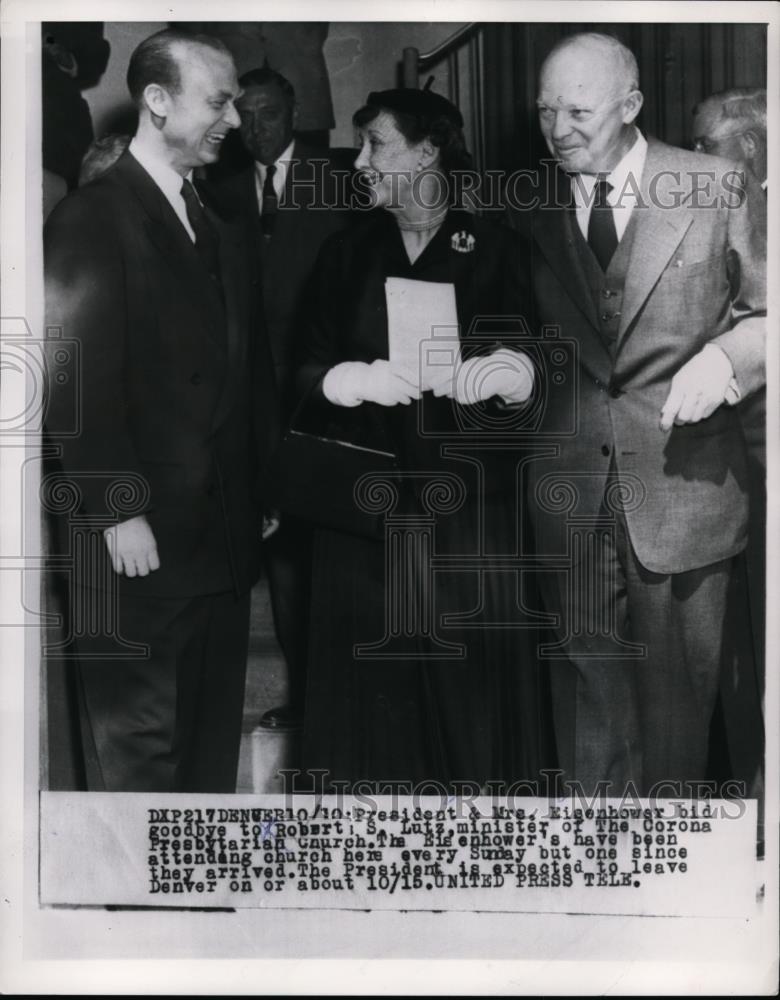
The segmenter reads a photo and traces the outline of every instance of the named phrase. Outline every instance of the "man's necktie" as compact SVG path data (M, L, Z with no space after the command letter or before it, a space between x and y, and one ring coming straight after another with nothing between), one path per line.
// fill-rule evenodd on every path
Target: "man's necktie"
M184 200L188 219L196 238L195 246L214 281L220 282L219 253L218 254L219 239L201 204L196 192L191 182L185 179L181 189L181 193Z
M264 237L269 240L273 233L278 205L278 201L273 181L276 170L275 164L267 165L265 180L263 185L262 194L261 226Z
M618 244L617 234L612 209L607 200L607 195L612 189L612 185L604 178L600 178L595 189L595 200L591 210L588 228L587 241L598 261L603 271L606 271Z

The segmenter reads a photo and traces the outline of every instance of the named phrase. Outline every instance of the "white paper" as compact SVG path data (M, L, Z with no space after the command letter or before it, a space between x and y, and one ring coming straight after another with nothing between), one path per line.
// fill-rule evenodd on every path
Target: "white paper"
M388 324L389 361L396 365L424 390L432 388L434 379L441 381L443 367L451 371L459 360L458 321L454 286L450 283L429 282L392 277L385 280Z

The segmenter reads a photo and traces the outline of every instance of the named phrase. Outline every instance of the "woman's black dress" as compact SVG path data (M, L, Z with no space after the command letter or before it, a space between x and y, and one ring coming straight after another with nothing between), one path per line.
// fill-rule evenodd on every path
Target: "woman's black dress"
M381 427L403 471L415 474L403 479L400 510L411 515L426 513L423 488L442 474L458 477L465 498L461 506L434 514L433 552L436 571L429 578L414 554L393 552L402 601L415 587L432 589L434 635L391 635L376 659L355 654L355 646L376 643L403 627L405 610L392 602L384 542L320 527L315 532L309 662L303 746L303 768L327 771L326 783L403 782L416 787L423 781L488 783L535 779L545 761L533 614L537 607L531 573L499 566L497 557L528 553L528 536L516 471L528 436L505 429L523 425L522 410L502 410L499 403L480 404L480 412L494 418L486 430L472 409L429 393L409 406L382 407L366 402L359 409L363 419ZM388 276L454 284L462 345L482 343L482 354L515 338L527 311L523 261L515 234L454 209L417 260L410 264L395 220L379 210L327 241L319 258L300 383L320 393L319 382L329 368L343 361L371 361L388 356L385 280Z

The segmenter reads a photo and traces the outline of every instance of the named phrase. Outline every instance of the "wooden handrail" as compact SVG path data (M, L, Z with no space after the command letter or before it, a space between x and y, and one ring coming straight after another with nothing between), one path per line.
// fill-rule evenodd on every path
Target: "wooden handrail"
M476 21L463 26L428 52L422 53L414 47L403 48L402 81L404 87L418 87L420 73L452 54L478 32L482 25Z
M482 39L481 34L484 24L479 22L473 22L464 25L430 51L421 54L416 47L403 48L402 73L402 87L417 88L421 85L421 75L435 66L446 65L449 97L456 105L461 105L465 96L468 109L466 134L478 170L484 162L484 116L482 82ZM461 67L464 74L467 94L462 93Z
M428 52L419 54L418 63L420 69L424 70L454 49L459 48L460 44L477 31L482 25L477 22L472 22L463 26L442 42Z

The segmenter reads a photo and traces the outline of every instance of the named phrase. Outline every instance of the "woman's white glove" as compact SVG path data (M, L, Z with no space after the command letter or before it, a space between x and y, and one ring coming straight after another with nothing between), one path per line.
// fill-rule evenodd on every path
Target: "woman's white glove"
M458 364L431 387L435 396L448 396L463 405L471 405L499 395L507 404L517 404L526 402L532 393L535 379L534 368L528 356L521 352L500 348L488 355L469 359Z
M405 405L422 396L418 386L410 381L386 360L379 359L369 364L362 362L343 362L330 369L325 375L322 385L323 393L330 402L340 406L353 407L365 402L374 402L384 406L392 406L400 403Z

